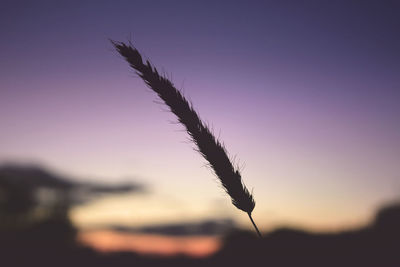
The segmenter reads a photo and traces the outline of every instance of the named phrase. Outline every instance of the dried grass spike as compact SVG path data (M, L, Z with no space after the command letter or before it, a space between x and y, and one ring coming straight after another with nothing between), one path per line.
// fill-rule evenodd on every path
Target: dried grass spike
M197 151L206 159L220 181L224 189L230 197L233 205L239 209L247 213L259 236L261 235L252 218L251 214L255 206L255 202L252 195L243 183L239 170L233 166L227 154L224 146L219 140L215 138L211 131L207 126L200 118L188 100L184 97L180 91L175 88L171 81L164 76L160 75L157 70L147 59L145 64L139 51L131 45L127 45L124 43L111 41L116 49L126 60L147 85L151 89L161 98L170 109L170 111L176 115L180 123L185 126L186 130L190 137L192 142L198 147Z

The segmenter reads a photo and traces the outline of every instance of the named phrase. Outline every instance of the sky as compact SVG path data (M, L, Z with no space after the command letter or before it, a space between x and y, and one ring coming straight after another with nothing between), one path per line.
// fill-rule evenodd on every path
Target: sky
M400 111L400 35L399 2L393 1L230 1L3 1L0 11L0 163L38 164L76 179L114 183L128 181L144 184L149 192L109 198L75 208L71 213L74 222L81 227L106 224L136 226L171 222L200 220L206 218L232 218L243 227L251 228L246 214L235 209L201 156L194 151L186 133L164 106L154 103L158 99L135 74L113 48L108 39L130 41L192 101L201 118L208 122L240 166L245 184L253 191L256 202L253 217L263 231L288 224L317 232L351 228L367 223L380 205L400 198L400 122L398 118Z

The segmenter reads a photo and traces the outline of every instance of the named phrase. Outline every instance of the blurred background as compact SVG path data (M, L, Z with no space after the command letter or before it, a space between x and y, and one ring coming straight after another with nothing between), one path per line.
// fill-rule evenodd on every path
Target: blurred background
M233 263L272 264L282 266L304 263L310 266L397 266L400 262L394 245L400 236L400 123L398 117L400 113L400 34L399 3L394 1L231 1L2 1L0 12L0 210L0 261L6 266L26 266L33 263L45 266L81 264L101 266L119 266L169 264L176 266ZM235 208L202 157L195 151L184 130L153 94L113 49L108 39L131 42L190 99L202 118L209 123L241 170L244 181L254 194L256 202L253 217L264 235L264 239L257 239L246 214Z

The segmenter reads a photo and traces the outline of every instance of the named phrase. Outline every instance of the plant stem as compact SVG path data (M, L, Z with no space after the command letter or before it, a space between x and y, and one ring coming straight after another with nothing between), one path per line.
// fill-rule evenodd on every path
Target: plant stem
M253 219L250 212L248 212L248 215L257 233L260 238L262 238L262 236Z

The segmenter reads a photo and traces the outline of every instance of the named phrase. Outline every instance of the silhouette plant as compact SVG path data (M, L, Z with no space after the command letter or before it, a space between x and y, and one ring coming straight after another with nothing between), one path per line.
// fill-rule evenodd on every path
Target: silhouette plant
M148 60L144 63L141 55L138 50L130 44L128 45L122 42L117 42L111 41L115 48L125 59L141 78L142 78L149 88L153 90L165 103L169 107L171 112L177 116L180 123L185 126L186 130L194 144L196 144L198 152L206 159L220 181L224 189L231 198L232 204L241 210L247 213L258 235L262 237L251 215L255 206L255 202L252 195L243 183L239 170L233 166L227 154L225 147L219 140L215 138L211 131L203 121L201 120L191 104L187 101L180 91L176 89L171 81L164 76L159 74L157 70Z

